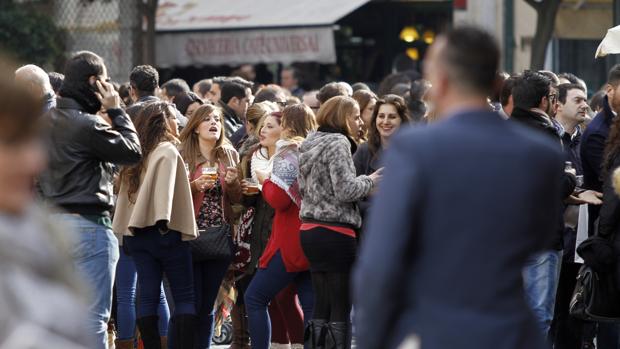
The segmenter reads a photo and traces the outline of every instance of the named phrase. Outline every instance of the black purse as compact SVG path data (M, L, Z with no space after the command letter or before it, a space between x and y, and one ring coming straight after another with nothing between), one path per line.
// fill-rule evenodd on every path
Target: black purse
M570 304L569 309L570 315L582 320L601 322L609 322L616 323L620 322L620 294L617 288L614 272L602 272L598 271L587 265L583 265L579 271L577 278L577 283Z
M192 257L194 262L201 262L209 260L231 260L235 254L233 240L231 234L231 226L225 223L221 226L208 228L203 230L199 230L199 235L197 239L188 241L191 249Z

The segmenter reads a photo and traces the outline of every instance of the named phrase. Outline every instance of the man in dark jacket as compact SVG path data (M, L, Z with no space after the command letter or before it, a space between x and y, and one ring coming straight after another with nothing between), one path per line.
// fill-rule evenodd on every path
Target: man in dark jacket
M488 110L486 98L493 92L499 61L499 46L489 34L476 28L459 27L437 38L425 61L425 77L434 86L429 93L441 121L424 128L405 128L394 138L385 154L385 174L371 210L369 224L362 246L354 278L357 345L359 349L395 348L399 346L430 349L458 348L539 349L547 347L525 300L521 272L527 257L541 249L556 226L559 212L563 164L560 147L549 138L531 131L516 123L507 122L496 113Z
M604 97L603 110L596 115L584 132L581 138L581 150L580 148L584 179L584 188L602 192L603 185L602 174L601 176L604 150L607 139L612 122L618 112L620 112L620 65L616 65L610 70L606 87L606 96ZM598 217L599 206L589 206L589 234L594 235L594 222Z
M58 216L79 232L79 240L75 242L72 253L76 268L91 289L92 295L88 327L91 335L96 336L98 349L107 348L107 325L111 310L112 289L117 261L119 257L118 242L111 228L110 212L113 207L113 191L114 165L133 165L141 159L141 149L136 131L129 117L120 107L120 97L108 82L107 71L102 58L91 52L83 51L70 58L65 68L65 78L56 107L50 113L47 140L49 167L40 178L40 188L45 199L67 212ZM95 113L105 111L110 123Z
M552 231L546 232L553 237L544 251L530 257L523 271L524 279L524 285L528 302L538 320L541 333L547 337L554 313L556 294L560 274L563 243L564 224L563 211L556 213L555 217L557 224ZM550 117L545 113L551 103L551 79L537 72L526 71L514 86L512 91L515 107L511 115L511 120L527 126L535 132L542 134L555 143L558 149L562 150L562 144L560 136ZM564 201L569 198L576 186L576 180L575 173L564 173L562 193L555 197L557 204L562 206ZM538 167L528 166L527 170L538 171Z
M133 68L130 74L129 80L130 84L130 97L134 102L126 111L133 121L145 105L151 102L161 100L155 95L156 91L159 86L159 75L156 69L149 65L141 65ZM175 105L175 114L180 131L186 126L188 119L182 114L178 110ZM170 94L175 90L172 86L180 85L174 79L167 82L168 86L167 90ZM174 101L173 97L170 98Z
M221 91L221 98L218 104L223 110L224 114L224 120L223 120L226 137L230 139L233 134L242 127L245 120L247 110L250 104L251 95L251 89L236 81L227 81L222 84Z
M581 147L580 151L584 178L584 188L602 192L603 188L602 167L605 146L613 120L620 111L620 65L616 65L610 70L605 90L605 95L603 103L603 110L596 115L584 132L581 138ZM602 349L616 349L618 341L618 326L614 324L599 323L598 327L597 342L597 346ZM588 234L591 236L596 233L598 219L601 205L588 205Z

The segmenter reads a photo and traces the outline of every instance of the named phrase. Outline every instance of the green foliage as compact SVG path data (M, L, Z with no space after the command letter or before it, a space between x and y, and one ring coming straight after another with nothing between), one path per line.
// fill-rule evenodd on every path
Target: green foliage
M42 13L29 4L17 4L10 0L0 0L0 54L11 57L21 63L31 63L43 66L53 64L62 58L64 50L64 38L63 31L55 26L51 14Z

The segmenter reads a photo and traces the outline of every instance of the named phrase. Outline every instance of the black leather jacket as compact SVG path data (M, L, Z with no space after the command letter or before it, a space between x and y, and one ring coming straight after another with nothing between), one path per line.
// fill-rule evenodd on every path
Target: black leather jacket
M107 215L113 205L113 187L114 165L129 165L137 163L141 158L141 149L135 128L126 113L120 109L109 109L108 114L113 123L112 127L102 122L101 118L86 112L75 100L67 98L59 98L56 107L47 115L49 119L47 129L48 169L40 176L39 184L42 195L45 199L69 212L87 215Z

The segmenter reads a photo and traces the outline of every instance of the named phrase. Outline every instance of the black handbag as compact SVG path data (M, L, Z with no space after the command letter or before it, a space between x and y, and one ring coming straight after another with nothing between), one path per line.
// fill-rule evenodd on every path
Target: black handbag
M617 288L614 272L600 272L587 265L583 265L579 271L577 278L577 283L573 294L571 300L569 308L570 315L582 320L601 322L609 322L616 323L620 322L620 294Z
M199 235L197 239L188 241L190 246L193 259L194 262L200 262L210 260L232 260L234 253L234 246L231 234L231 226L227 224L223 224L222 226L208 228L203 230L199 230Z

